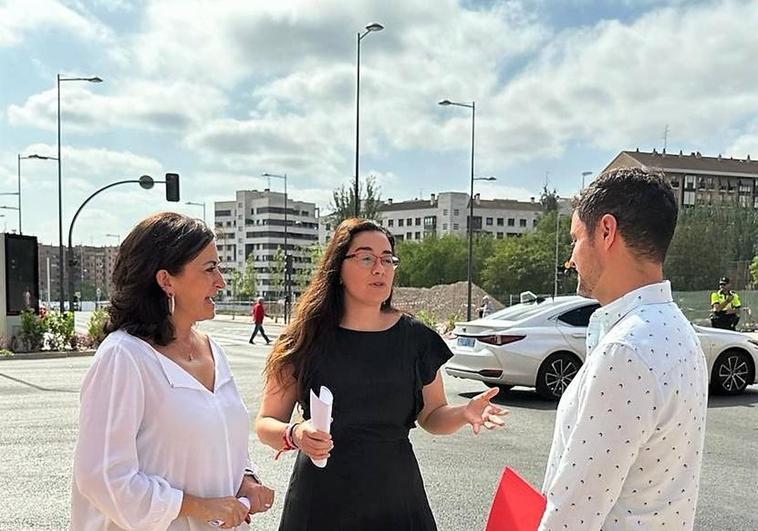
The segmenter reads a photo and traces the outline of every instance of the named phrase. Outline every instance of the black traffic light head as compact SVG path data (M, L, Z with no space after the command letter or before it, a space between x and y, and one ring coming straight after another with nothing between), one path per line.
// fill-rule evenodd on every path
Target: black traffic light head
M166 189L166 201L177 202L180 200L179 175L175 173L166 173L165 177Z

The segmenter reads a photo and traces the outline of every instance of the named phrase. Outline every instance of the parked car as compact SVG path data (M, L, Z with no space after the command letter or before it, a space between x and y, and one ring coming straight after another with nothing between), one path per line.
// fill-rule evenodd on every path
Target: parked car
M586 331L591 314L599 307L599 302L578 296L561 296L554 298L538 298L509 307L483 318L467 322L457 323L450 336L449 345L454 355L444 368L450 376L481 381L491 387L498 387L505 392L515 385L534 387L541 396L550 399L558 399L581 367L586 355ZM692 325L700 339L708 363L712 391L724 394L740 394L749 385L756 383L756 367L758 363L758 336Z

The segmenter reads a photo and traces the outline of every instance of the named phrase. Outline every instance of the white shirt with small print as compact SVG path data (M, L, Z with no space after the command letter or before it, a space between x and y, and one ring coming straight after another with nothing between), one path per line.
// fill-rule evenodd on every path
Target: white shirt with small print
M673 301L669 281L638 288L592 314L587 332L587 356L584 364L562 397L557 410L555 430L543 488L548 503L538 531L693 530L703 450L707 401L708 373L704 354L694 329Z

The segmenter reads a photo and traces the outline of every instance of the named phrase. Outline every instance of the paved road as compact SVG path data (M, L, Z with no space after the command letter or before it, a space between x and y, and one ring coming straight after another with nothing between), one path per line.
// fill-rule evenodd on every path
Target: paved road
M0 361L0 530L68 529L72 453L76 436L78 385L91 360L87 357L49 360ZM422 470L431 504L441 531L466 531L483 529L487 510L500 470L505 463L517 469L537 487L541 484L554 422L554 405L540 400L532 391L516 389L501 400L511 411L508 430L474 437L467 429L449 437L437 437L416 429L411 436ZM712 399L708 417L705 460L697 522L698 530L755 531L758 527L755 496L758 491L758 387L754 386L742 397ZM257 411L261 389L261 372L268 350L262 343L251 348L247 343L249 327L245 322L222 319L201 325L226 348L239 387L253 417ZM261 445L251 435L250 451L267 482L275 488L279 497L269 514L256 517L254 529L275 531L281 509L281 503L293 462L292 455L273 462L273 451ZM448 398L452 403L460 403L484 389L478 383L446 378ZM272 333L279 328L270 326Z

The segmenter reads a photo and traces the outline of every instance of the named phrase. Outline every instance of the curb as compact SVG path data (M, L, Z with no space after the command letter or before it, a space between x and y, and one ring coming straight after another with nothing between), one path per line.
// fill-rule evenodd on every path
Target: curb
M84 351L62 351L40 352L16 353L10 356L1 356L0 361L23 360L55 359L60 358L68 358L94 356L96 350L86 350Z

